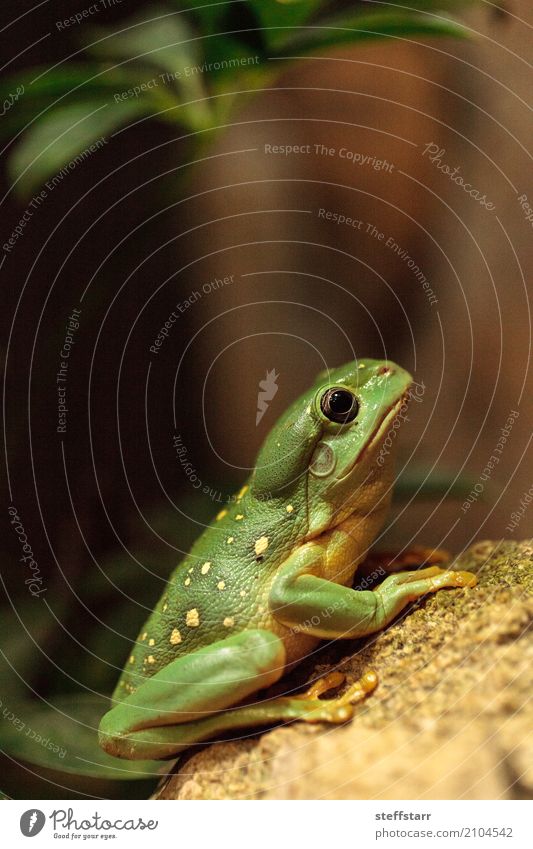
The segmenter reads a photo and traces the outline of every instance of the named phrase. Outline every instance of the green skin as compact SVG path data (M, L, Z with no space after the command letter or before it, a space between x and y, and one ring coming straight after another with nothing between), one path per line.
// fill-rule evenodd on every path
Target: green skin
M310 653L322 639L363 637L383 629L411 601L443 587L472 586L475 579L467 573L429 569L391 574L372 592L351 589L356 570L382 526L389 504L394 480L392 451L383 445L413 381L408 373L390 361L360 360L319 375L313 386L290 406L273 427L261 448L253 474L232 503L209 525L174 571L163 595L141 631L113 695L114 706L102 719L99 730L100 744L109 754L128 759L172 758L191 745L212 738L232 728L254 727L286 720L343 722L353 714L353 704L374 688L377 679L371 671L339 698L324 700L317 696L341 682L333 677L304 695L253 701L250 697L279 680L285 672ZM327 390L338 386L350 390L360 403L356 418L347 424L332 423L322 411L320 402Z

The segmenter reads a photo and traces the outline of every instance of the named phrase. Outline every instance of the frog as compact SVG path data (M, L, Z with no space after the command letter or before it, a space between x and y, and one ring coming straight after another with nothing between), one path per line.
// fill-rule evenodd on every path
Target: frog
M99 742L104 751L115 757L136 760L172 759L189 748L232 732L294 721L341 724L352 718L357 707L378 685L377 673L371 668L347 686L343 673L335 669L312 683L303 694L290 689L272 697L268 695L283 676L318 649L322 641L361 639L382 631L412 602L444 588L472 588L477 581L474 574L435 564L400 571L391 560L382 581L369 589L354 587L354 579L385 523L395 479L396 423L404 416L413 383L411 374L391 360L360 359L320 372L311 386L292 403L273 425L259 450L253 471L238 493L218 512L171 574L160 599L139 633L114 691L111 706L99 723Z

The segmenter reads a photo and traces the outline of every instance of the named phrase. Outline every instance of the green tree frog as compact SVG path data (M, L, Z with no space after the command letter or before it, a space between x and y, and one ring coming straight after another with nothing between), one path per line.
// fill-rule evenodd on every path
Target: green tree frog
M344 680L337 672L318 681L304 694L259 699L257 695L313 651L321 639L351 639L373 634L388 625L409 602L445 587L472 587L476 581L474 574L435 567L390 573L373 591L352 589L354 575L385 520L394 481L393 450L397 440L387 439L408 397L413 378L402 368L391 362L365 359L319 374L314 384L286 410L269 433L260 450L253 473L234 499L215 517L171 575L163 595L138 636L113 695L113 706L102 718L99 731L100 744L109 754L128 759L172 758L187 747L234 729L252 728L287 720L341 723L352 717L354 705L374 689L378 676L370 669L339 697L320 698Z

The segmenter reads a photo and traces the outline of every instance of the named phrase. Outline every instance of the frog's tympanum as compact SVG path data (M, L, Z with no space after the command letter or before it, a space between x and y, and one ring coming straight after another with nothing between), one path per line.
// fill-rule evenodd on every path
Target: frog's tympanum
M378 678L371 669L337 698L320 697L341 684L344 677L336 671L316 682L305 694L268 697L261 693L316 648L320 640L363 638L386 627L408 603L440 588L474 586L474 575L433 566L413 571L392 572L373 590L352 589L354 574L384 522L394 480L392 456L397 439L389 438L413 380L407 372L390 361L360 360L318 375L314 385L291 405L271 429L259 453L253 473L232 502L222 509L174 570L163 595L137 637L113 696L114 707L100 721L100 744L109 754L130 759L172 758L187 747L229 731L296 719L312 722L342 723L353 715L354 705L374 689Z

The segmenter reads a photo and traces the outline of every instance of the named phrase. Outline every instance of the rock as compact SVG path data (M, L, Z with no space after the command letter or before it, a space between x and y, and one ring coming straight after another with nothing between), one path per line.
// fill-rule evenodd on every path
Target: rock
M459 557L453 567L477 572L480 581L474 589L443 590L410 607L389 629L364 641L338 642L324 648L283 681L297 687L336 667L346 672L349 683L370 667L378 671L380 686L357 710L353 720L342 727L295 723L259 733L241 732L237 740L207 745L179 759L174 771L161 782L154 798L171 799L458 799L531 798L533 787L533 710L530 697L532 692L533 644L528 628L533 617L533 542L479 542Z

